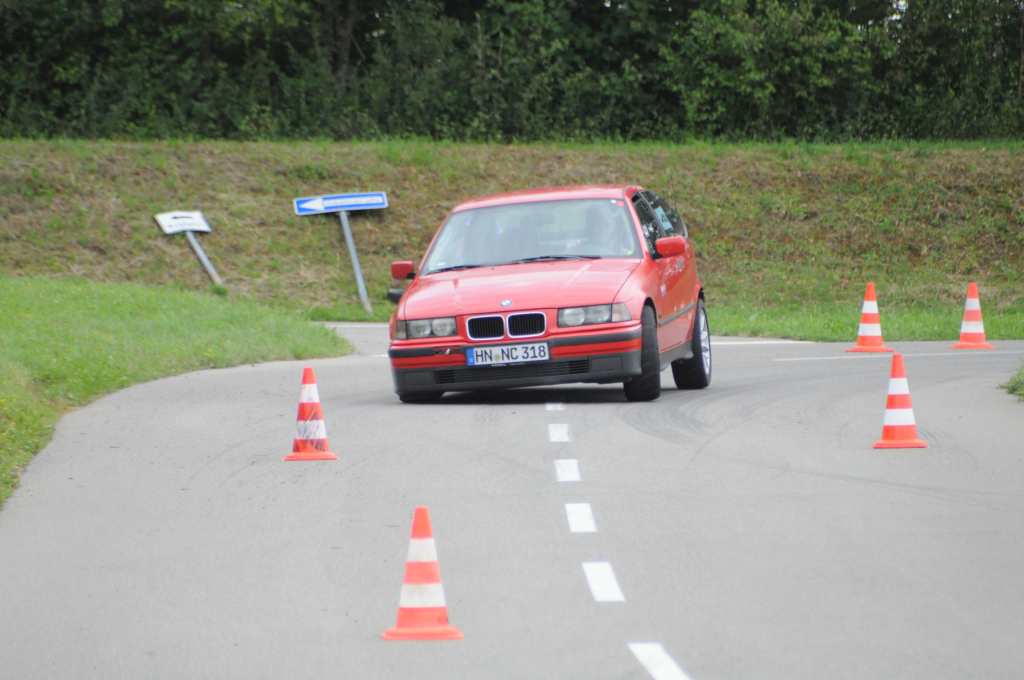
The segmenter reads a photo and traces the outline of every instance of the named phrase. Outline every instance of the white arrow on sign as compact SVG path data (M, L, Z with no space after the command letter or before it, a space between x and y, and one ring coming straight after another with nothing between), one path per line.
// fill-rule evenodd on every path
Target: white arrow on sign
M296 215L305 215L348 210L354 211L358 210L379 209L388 207L386 192L373 192L371 193L328 195L312 197L306 197L294 199L294 207Z

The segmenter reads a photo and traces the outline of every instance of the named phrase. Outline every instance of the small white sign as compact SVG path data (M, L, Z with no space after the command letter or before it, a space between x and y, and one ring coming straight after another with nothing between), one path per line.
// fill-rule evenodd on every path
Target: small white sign
M200 211L175 211L156 214L155 218L163 232L168 235L183 232L211 232L211 228Z

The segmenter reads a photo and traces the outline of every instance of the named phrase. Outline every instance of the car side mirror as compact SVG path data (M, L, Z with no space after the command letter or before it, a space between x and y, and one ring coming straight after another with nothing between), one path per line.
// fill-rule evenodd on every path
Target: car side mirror
M655 251L659 256L666 257L681 255L686 255L688 248L687 240L681 236L670 236L657 239L655 243Z
M399 280L414 278L415 268L413 261L393 261L391 264L391 274L394 279Z

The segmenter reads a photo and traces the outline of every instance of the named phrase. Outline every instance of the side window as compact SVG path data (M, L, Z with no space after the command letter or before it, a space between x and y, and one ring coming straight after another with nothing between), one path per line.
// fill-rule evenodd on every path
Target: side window
M655 242L659 237L659 233L658 218L652 209L642 197L640 193L633 195L633 204L639 218L644 238L647 244L649 252L653 255L655 252Z
M657 217L664 236L679 235L684 237L688 237L688 229L685 222L673 207L652 192L647 191L643 193L651 204Z

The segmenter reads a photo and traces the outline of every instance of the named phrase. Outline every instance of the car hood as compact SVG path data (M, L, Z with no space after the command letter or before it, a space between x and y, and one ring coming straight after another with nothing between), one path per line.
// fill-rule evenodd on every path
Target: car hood
M610 303L635 268L640 264L640 260L604 259L543 262L480 268L440 273L419 277L405 296L401 317L410 319L593 304ZM501 307L503 300L511 300L509 306Z

